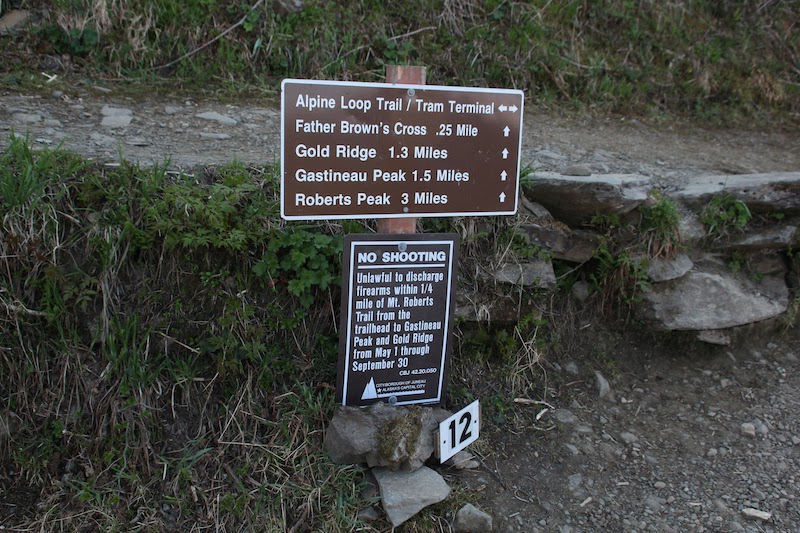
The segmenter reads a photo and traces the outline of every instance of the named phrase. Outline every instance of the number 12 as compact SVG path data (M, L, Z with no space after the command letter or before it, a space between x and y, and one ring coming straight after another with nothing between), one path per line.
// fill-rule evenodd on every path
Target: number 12
M472 416L470 412L463 413L458 422L458 426L463 426L459 440L456 440L456 424L455 420L451 420L449 426L451 438L451 446L455 447L471 438L472 434L469 428L472 420Z

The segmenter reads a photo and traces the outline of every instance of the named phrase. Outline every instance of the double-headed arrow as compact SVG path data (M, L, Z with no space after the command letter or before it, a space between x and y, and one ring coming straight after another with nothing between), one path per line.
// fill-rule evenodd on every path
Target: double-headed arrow
M504 112L509 111L513 113L514 113L518 110L517 106L513 105L509 106L503 105L499 105L498 108L500 112Z

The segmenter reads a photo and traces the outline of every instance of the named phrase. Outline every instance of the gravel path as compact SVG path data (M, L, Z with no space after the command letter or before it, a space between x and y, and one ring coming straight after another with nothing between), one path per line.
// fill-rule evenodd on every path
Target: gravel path
M118 97L104 88L83 88L79 90L56 91L48 95L23 95L0 91L0 144L6 143L9 132L27 133L35 143L44 146L61 145L66 149L103 162L118 162L121 153L128 160L148 165L169 159L173 168L186 169L236 160L248 164L266 165L278 162L280 146L280 110L261 102L243 102L235 105L175 98L167 99ZM800 170L800 132L712 130L679 123L650 124L621 118L563 117L535 110L525 113L522 164L534 169L560 171L571 165L580 164L597 173L637 173L649 176L666 185L679 183L694 175L792 171Z
M675 349L623 342L608 361L620 369L610 381L615 401L599 399L594 372L576 362L550 367L551 378L570 384L555 392L551 407L536 423L516 434L499 435L483 462L485 469L463 474L467 486L484 494L484 503L500 518L499 532L581 532L586 531L663 532L800 532L800 366L797 355L800 342L777 334L773 340L758 339L736 348L698 346L678 353ZM515 406L515 410L544 408L540 405Z

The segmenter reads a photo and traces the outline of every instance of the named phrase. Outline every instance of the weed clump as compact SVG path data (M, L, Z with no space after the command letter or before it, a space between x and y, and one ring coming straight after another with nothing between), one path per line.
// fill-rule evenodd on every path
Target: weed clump
M752 214L744 201L738 199L731 194L720 194L715 196L703 209L700 216L702 222L706 228L706 234L709 239L716 240L726 238L735 233L743 232L752 218Z

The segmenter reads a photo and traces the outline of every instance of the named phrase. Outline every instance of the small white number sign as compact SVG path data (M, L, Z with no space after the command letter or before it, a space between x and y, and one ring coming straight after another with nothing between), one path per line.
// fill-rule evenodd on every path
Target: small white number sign
M473 442L479 437L480 425L480 408L479 401L477 400L472 403L439 424L439 428L438 449L440 462L444 462Z

